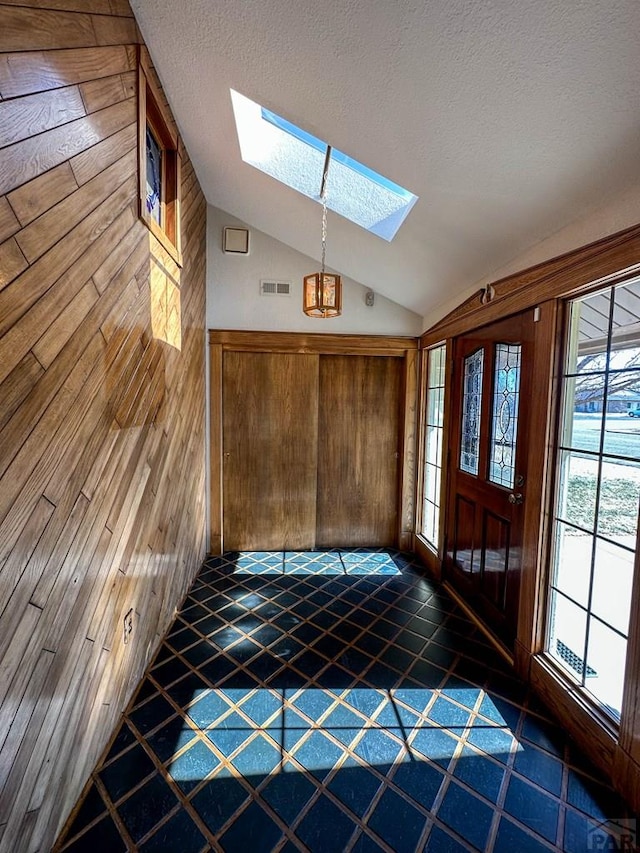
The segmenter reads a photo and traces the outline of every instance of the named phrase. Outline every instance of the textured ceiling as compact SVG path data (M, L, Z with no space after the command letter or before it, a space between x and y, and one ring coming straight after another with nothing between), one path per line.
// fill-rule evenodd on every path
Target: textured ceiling
M319 257L321 207L241 161L230 97L230 87L300 126L418 195L419 200L391 244L332 213L329 217L327 264L424 316L518 254L640 180L638 137L640 121L640 1L631 0L326 0L131 0L209 202L309 256Z

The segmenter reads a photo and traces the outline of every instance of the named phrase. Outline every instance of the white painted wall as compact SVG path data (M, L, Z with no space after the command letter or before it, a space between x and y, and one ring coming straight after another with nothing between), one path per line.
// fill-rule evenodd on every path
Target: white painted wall
M319 270L319 263L250 226L250 254L246 256L227 255L222 250L222 234L224 226L245 226L241 222L223 211L210 206L207 213L207 327L213 329L292 331L297 332L417 336L421 330L421 316L376 293L374 307L367 307L365 301L366 287L343 276L343 307L341 317L324 320L306 317L302 310L302 280L304 275ZM262 297L259 291L261 278L288 281L292 284L290 297ZM329 229L326 254L330 261L331 233ZM320 219L318 219L318 249L320 253Z
M423 330L428 329L467 299L486 285L513 274L636 225L640 222L640 186L632 186L616 196L598 209L590 212L569 225L530 247L527 251L516 256L512 261L476 282L461 295L446 301L423 318Z

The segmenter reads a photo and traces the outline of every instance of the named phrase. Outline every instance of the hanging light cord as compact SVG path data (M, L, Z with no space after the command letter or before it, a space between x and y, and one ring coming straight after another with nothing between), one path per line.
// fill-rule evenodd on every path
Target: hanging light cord
M327 205L326 201L327 195L327 188L329 167L332 149L331 146L327 146L320 196L323 205L322 226L322 251L321 274L324 275L325 269L326 246L327 228Z

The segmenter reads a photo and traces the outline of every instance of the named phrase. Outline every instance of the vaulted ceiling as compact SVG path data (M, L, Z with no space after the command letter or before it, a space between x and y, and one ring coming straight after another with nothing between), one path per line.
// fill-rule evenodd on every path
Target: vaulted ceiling
M404 225L390 244L335 214L329 213L327 264L417 313L426 314L535 244L640 180L639 132L640 118L640 3L635 0L283 0L131 0L133 8L160 75L209 203L311 257L320 257L320 205L241 161L229 90L233 88L420 196Z

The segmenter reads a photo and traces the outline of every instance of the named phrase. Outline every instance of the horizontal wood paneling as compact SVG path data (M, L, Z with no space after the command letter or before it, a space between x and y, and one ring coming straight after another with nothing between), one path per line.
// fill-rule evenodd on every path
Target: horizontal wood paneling
M0 5L0 52L94 46L98 44L90 15L29 8L29 2L20 6Z
M121 157L123 153L129 151L135 146L137 135L135 121L107 138L96 145L71 158L69 165L79 186L90 180Z
M28 5L33 9L45 9L63 11L87 12L103 14L115 14L110 6L110 0L32 0L27 4L22 0L5 0L4 5L8 5L21 6Z
M0 103L0 148L4 147L84 116L86 112L80 91L76 85L46 93L39 93L22 98Z
M106 137L125 127L135 121L135 100L131 98L123 102L117 103L93 114L73 121L0 150L0 194L7 193L24 183L96 144Z
M5 197L0 197L0 242L5 240L19 230L20 224L16 218L11 206Z
M5 197L5 201L21 225L25 226L76 190L79 186L69 162L65 162L23 185Z
M131 199L131 192L136 180L130 179L78 225L67 234L64 243L55 246L0 293L0 382L28 350L29 339L38 329L42 331L42 322L52 321L61 308L74 283L80 286L92 275L107 258L105 251L113 250L129 231L135 220ZM30 312L35 307L37 314Z
M13 98L31 93L45 91L77 83L96 80L135 69L135 52L132 48L117 45L97 48L38 51L0 54L0 95L4 98Z
M19 245L15 239L11 238L0 245L0 289L2 289L27 268L28 263L25 257L21 251Z
M136 43L138 39L136 23L134 19L125 17L107 16L92 16L93 28L95 32L98 45L114 45Z
M136 173L137 158L134 150L130 152L41 216L21 231L15 238L27 260L32 263L52 247L60 242L61 238L82 221L102 202L108 198L114 188L120 187L125 181Z
M133 94L132 91L127 92L122 74L86 82L80 86L80 92L87 112L90 113L103 108L113 103L116 103Z
M0 4L0 269L0 851L50 850L149 658L199 566L205 551L204 478L204 342L206 205L183 146L183 269L177 269L137 217L137 141L136 25L126 0L14 0ZM152 273L161 269L166 298L151 299ZM133 642L123 645L123 616L134 608Z

